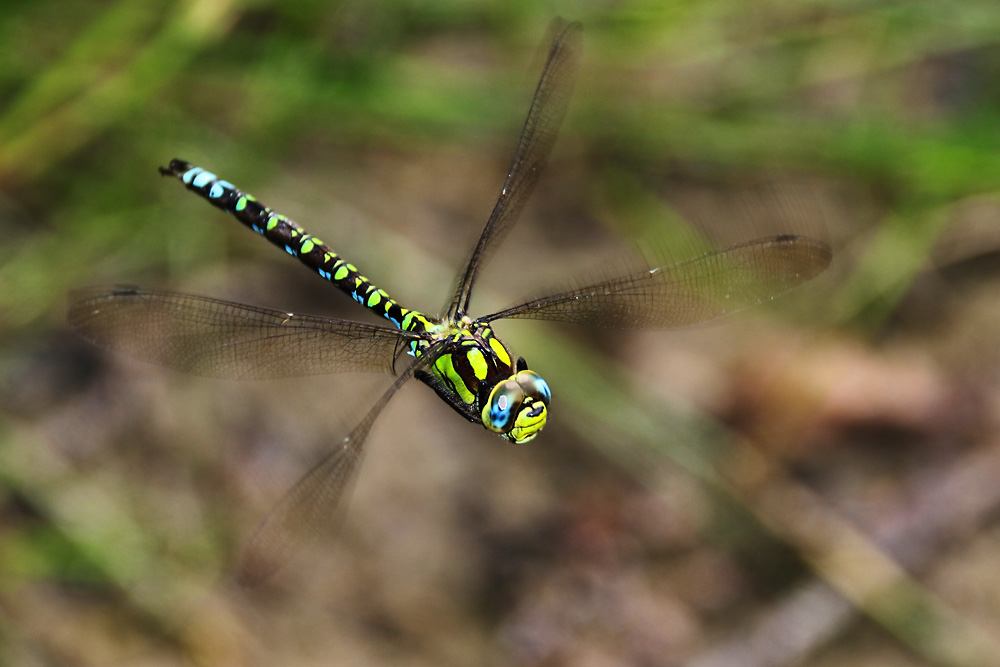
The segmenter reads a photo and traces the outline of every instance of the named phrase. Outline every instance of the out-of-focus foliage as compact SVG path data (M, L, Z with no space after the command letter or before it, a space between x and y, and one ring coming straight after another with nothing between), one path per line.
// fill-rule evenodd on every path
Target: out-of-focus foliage
M47 1L5 3L0 28L0 621L0 664L479 664L557 665L986 664L1000 653L1000 578L997 569L1000 450L1000 282L1000 6L993 0L885 2L427 2ZM376 425L355 494L334 540L315 544L265 591L238 591L224 575L248 532L292 478L344 431L388 378L232 383L183 377L93 351L65 331L66 294L75 287L116 281L179 289L290 310L364 318L349 300L155 171L174 156L211 169L314 231L404 304L434 312L489 213L532 92L547 23L556 14L585 23L585 64L557 151L525 218L489 267L475 305L483 312L622 266L632 249L682 258L693 229L716 245L784 231L823 234L835 245L836 261L826 276L772 307L713 327L673 332L591 332L519 322L497 327L553 386L553 423L538 441L517 450L459 419L422 386L404 391Z

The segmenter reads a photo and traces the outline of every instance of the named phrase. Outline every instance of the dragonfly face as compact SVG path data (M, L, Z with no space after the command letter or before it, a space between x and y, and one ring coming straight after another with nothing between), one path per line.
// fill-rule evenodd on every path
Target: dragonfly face
M481 415L484 426L488 429L501 434L515 444L522 444L534 438L545 425L547 418L547 408L552 394L547 384L537 373L523 368L517 374L493 387L482 407ZM525 365L522 358L518 366Z

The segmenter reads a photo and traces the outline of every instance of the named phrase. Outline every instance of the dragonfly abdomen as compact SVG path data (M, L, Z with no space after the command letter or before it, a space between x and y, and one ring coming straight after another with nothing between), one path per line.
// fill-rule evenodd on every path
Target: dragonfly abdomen
M418 333L425 331L433 324L421 313L402 307L383 290L372 283L351 264L347 262L317 238L309 234L295 222L265 206L250 195L212 173L175 158L167 167L160 167L161 174L178 177L189 190L197 193L217 207L230 213L247 227L298 259L359 303L378 315L386 318L398 328Z

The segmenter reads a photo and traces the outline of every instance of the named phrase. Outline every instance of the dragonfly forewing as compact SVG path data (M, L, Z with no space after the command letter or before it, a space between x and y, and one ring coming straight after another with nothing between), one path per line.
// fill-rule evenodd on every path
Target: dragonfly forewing
M385 326L340 319L297 314L182 293L118 286L75 291L68 317L71 328L82 337L101 347L121 352L141 360L202 376L247 379L290 377L343 372L392 372L395 359L405 343L420 336Z
M449 318L453 321L468 312L472 289L479 270L516 221L548 160L567 109L579 68L581 49L581 26L578 22L567 23L557 19L550 29L555 35L539 82L498 198L458 285L448 311Z
M481 318L487 322L503 318L538 319L606 327L639 328L674 327L701 323L763 303L815 277L829 265L832 256L830 246L824 241L803 236L783 235L738 244L685 261L644 270L533 300Z

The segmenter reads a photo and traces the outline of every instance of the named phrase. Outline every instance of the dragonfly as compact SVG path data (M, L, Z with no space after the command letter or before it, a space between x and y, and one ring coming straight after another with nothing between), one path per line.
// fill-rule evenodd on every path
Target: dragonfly
M365 442L376 419L400 388L415 379L429 386L460 416L517 445L534 439L548 422L552 394L548 383L495 334L494 323L504 319L535 319L605 327L644 328L676 327L704 322L767 301L819 275L831 261L831 248L824 240L793 234L771 236L717 249L685 261L654 266L648 262L634 271L537 298L479 317L470 316L471 297L485 263L515 223L548 160L567 107L580 66L581 24L557 20L539 81L498 198L464 269L458 274L453 295L440 317L404 307L318 238L217 175L178 159L159 169L292 256L388 324L285 312L196 295L125 286L88 287L76 293L67 318L72 329L94 344L150 362L202 376L237 378L273 378L344 372L384 372L396 376L391 385L342 437L285 493L254 530L236 564L236 578L249 587L272 577L294 554L303 538L317 533L330 519L355 475Z

